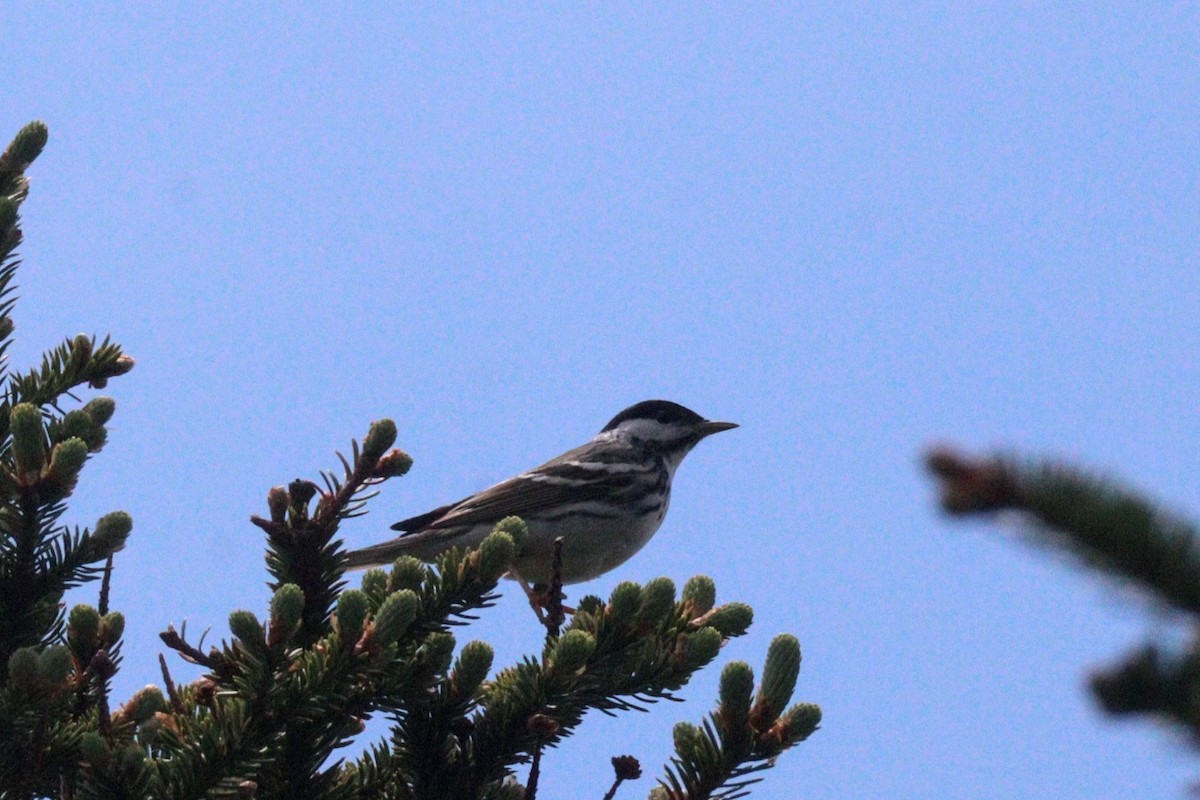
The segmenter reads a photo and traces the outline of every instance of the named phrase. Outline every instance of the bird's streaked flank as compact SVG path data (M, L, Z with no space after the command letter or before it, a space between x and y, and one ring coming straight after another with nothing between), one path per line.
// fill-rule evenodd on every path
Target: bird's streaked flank
M405 554L429 561L452 546L476 547L502 518L519 515L530 528L514 563L514 571L527 582L548 583L551 578L554 540L564 538L562 581L570 584L592 579L622 564L645 545L661 525L668 508L672 478L685 455L704 437L737 427L736 423L711 421L678 404L658 399L635 404L614 417L593 440L544 464L459 501L400 522L391 527L404 533L395 539L348 553L347 569L387 565Z

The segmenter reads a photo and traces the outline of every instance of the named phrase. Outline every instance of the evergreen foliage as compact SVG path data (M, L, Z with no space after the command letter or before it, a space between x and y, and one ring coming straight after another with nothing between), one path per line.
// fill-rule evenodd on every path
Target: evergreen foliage
M176 685L160 655L163 689L148 685L115 709L110 706L110 682L120 665L124 617L106 606L113 559L133 529L129 514L113 511L89 529L69 528L60 521L85 461L103 447L115 402L101 396L66 411L82 385L99 388L134 365L116 343L78 335L46 354L39 369L13 375L0 366L0 635L0 798L458 798L534 798L543 751L570 736L590 710L621 714L671 697L733 637L744 635L753 617L748 605L718 604L711 579L693 578L678 597L672 580L619 584L607 600L586 596L567 623L549 622L542 652L493 674L493 650L477 640L458 647L455 632L490 605L524 535L522 521L505 519L476 550L452 549L431 565L403 557L387 570L368 570L357 588L346 588L339 524L362 513L381 482L408 472L412 459L393 447L397 429L390 420L377 421L336 471L269 490L266 516L250 518L266 535L266 564L273 593L265 619L246 609L229 614L230 638L203 651L170 625L161 635L165 645L206 672L189 685ZM784 635L771 644L757 696L750 667L739 662L725 667L719 707L702 726L679 726L675 756L654 796L676 798L738 797L784 751L814 732L821 716L816 706L790 703L800 664L799 643ZM46 126L35 122L23 129L0 158L0 357L11 341L19 205L29 191L24 171L46 143ZM392 720L390 736L350 761L337 755L375 714ZM99 604L62 608L65 590L103 577ZM613 758L616 779L606 798L641 773L636 758ZM515 768L531 765L525 785L518 781Z
M1183 615L1195 634L1184 648L1148 642L1109 668L1093 673L1089 688L1103 709L1114 715L1147 714L1175 723L1200 748L1200 544L1195 523L1164 509L1142 494L1080 469L1049 461L1029 461L1011 457L974 459L942 447L928 454L927 467L940 480L942 508L954 515L976 515L1007 511L1019 513L1028 522L1033 541L1061 550L1084 565L1100 571Z

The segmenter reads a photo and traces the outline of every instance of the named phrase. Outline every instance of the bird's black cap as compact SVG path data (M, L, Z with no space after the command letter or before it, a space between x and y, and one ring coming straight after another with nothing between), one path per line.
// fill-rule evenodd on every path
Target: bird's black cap
M624 422L633 419L651 419L664 424L675 423L693 425L703 422L704 418L687 408L674 402L663 400L646 400L638 403L622 411L616 416L603 428L602 432L612 430Z

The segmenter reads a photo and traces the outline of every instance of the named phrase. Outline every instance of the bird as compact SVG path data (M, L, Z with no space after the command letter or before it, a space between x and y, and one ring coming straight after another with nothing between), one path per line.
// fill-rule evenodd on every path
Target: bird
M683 459L704 437L739 426L735 423L709 420L675 402L649 399L622 410L590 441L541 465L467 497L391 525L402 534L390 540L347 553L346 569L387 566L406 554L428 562L453 546L477 547L500 520L513 515L523 519L529 531L515 557L509 577L543 586L560 577L563 584L585 582L616 568L637 553L658 530L667 513L673 477ZM561 575L553 575L554 541L563 538Z

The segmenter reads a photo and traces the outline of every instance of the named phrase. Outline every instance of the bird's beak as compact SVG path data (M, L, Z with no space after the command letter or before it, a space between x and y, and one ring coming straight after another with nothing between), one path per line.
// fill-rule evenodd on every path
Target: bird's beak
M720 421L705 421L699 426L702 437L739 427L736 423Z

